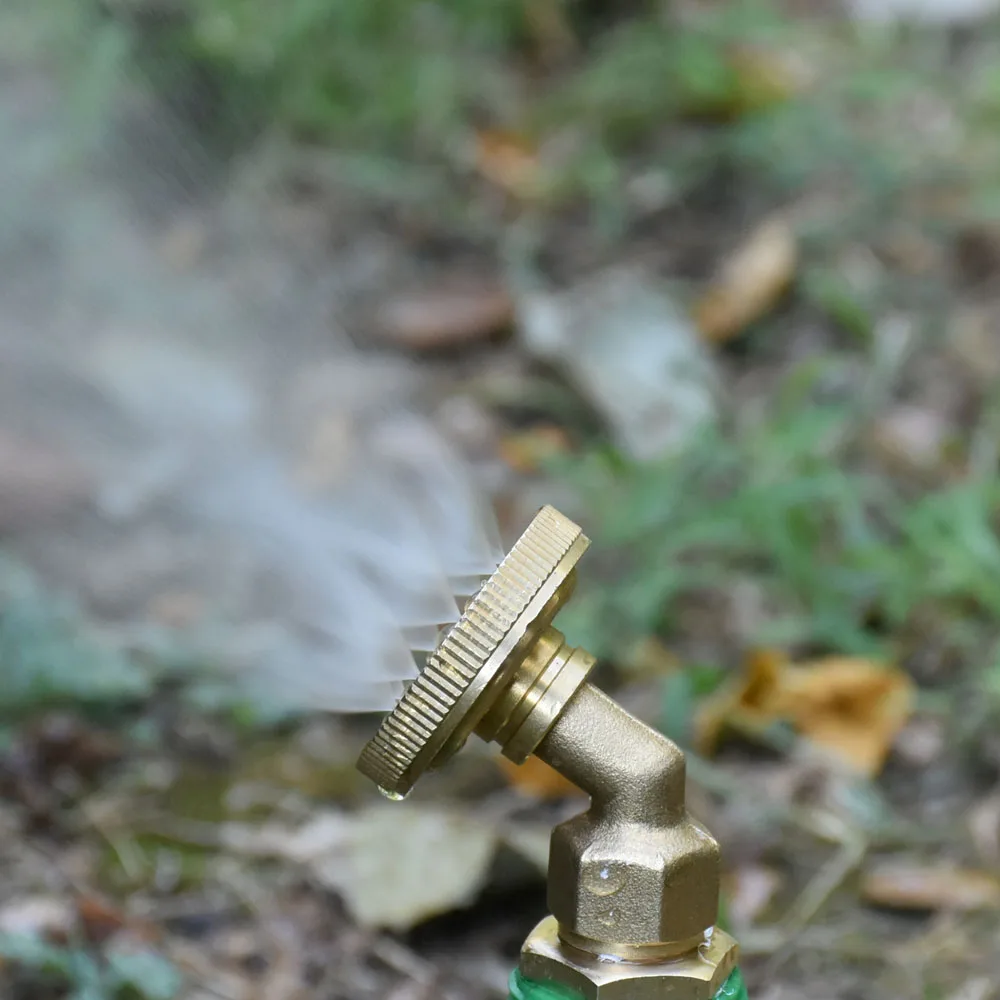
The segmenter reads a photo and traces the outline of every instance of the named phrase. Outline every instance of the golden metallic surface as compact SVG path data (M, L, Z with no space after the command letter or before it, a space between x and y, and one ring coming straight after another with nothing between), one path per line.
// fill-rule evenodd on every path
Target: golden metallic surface
M554 829L550 849L548 898L551 911L558 919L565 938L584 950L603 951L607 942L628 946L631 953L646 948L662 954L665 945L675 944L678 951L691 947L716 920L719 888L719 849L715 840L686 813L685 802L685 768L683 754L671 741L636 719L594 686L585 683L569 701L558 720L535 750L538 756L591 795L591 809Z
M572 589L571 571L590 543L579 527L548 505L541 509L505 559L469 604L458 622L448 631L419 674L362 752L357 767L391 796L405 796L422 772L442 762L461 748L540 631L548 624Z
M635 718L586 680L595 660L587 651L571 647L550 622L572 592L576 564L589 543L578 526L550 507L544 507L429 659L427 665L362 753L358 767L391 795L405 795L422 772L453 755L472 733L500 745L505 756L520 763L533 752L591 796L590 810L556 827L551 839L548 897L553 916L538 926L522 952L521 972L530 979L554 979L581 990L592 1000L693 1000L712 997L735 965L735 942L714 927L719 896L719 850L716 841L686 813L684 755L670 740Z
M509 684L499 692L495 701L477 727L476 733L485 740L499 743L505 756L518 763L523 763L532 753L562 712L567 702L585 680L596 660L584 650L568 646L562 634L550 625L539 632Z
M519 966L522 975L533 980L556 982L578 991L589 1000L712 1000L736 966L738 949L735 940L716 928L707 932L688 953L671 959L641 963L624 961L613 952L588 954L567 946L561 938L559 925L555 917L547 917L534 929L523 946Z

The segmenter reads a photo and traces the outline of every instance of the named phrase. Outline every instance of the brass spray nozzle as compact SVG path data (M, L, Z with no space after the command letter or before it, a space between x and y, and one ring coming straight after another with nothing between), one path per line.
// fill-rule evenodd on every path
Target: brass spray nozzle
M586 650L570 647L551 621L573 591L576 564L590 543L577 525L549 506L543 508L428 659L425 666L362 753L357 766L391 797L403 797L426 769L438 766L459 750L471 733L499 744L505 756L520 764L533 752L591 796L591 808L553 830L549 864L548 899L552 914L529 936L522 953L521 970L525 976L562 982L594 1000L673 998L703 1000L713 997L736 964L736 942L714 927L719 895L719 851L717 843L685 810L685 756L671 741L634 717L586 680L595 660Z

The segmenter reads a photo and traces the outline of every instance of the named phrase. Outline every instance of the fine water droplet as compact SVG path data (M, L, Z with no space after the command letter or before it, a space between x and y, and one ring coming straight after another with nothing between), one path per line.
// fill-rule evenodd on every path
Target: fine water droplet
M589 892L595 896L604 897L611 896L620 890L622 881L620 873L611 867L607 866L596 872L590 872L586 885Z
M400 802L406 799L408 793L402 793L378 786L378 791L388 800L396 802Z

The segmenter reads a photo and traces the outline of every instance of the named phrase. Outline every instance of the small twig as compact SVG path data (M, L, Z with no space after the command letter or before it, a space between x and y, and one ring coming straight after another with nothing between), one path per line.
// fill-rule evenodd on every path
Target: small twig
M431 983L435 977L435 970L433 966L397 940L384 936L378 936L371 942L371 952L389 968L423 985Z
M852 830L845 830L839 849L820 869L800 893L777 925L745 935L741 943L741 950L747 954L775 955L799 939L809 923L855 870L861 865L870 847L870 842L867 837Z
M808 923L828 901L833 894L860 865L867 853L869 845L867 838L857 835L843 843L840 849L820 869L790 908L784 920L786 934L792 936L802 931Z

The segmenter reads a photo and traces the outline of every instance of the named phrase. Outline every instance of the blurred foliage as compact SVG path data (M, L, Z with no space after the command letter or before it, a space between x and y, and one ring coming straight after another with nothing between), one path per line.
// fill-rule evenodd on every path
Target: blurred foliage
M733 0L680 15L667 4L640 3L625 13L594 16L593 5L559 0L534 5L522 0L478 0L414 4L399 0L299 0L278 6L263 0L203 0L164 7L148 0L119 0L94 6L74 4L54 28L66 53L75 46L83 79L74 89L76 100L95 110L134 66L168 100L181 104L189 90L212 134L275 129L327 149L371 154L360 173L384 194L388 155L402 191L410 190L415 162L431 163L448 171L468 165L464 151L472 133L481 128L511 128L540 142L565 133L572 155L560 164L559 195L620 198L628 159L638 152L666 167L680 192L726 165L746 170L754 183L782 193L822 174L849 176L886 198L905 174L931 169L935 151L918 160L906 142L906 129L883 128L898 101L945 68L942 46L925 38L852 30L816 45L816 32L782 16L768 0ZM977 76L974 82L988 116L990 86ZM554 58L548 50L568 38L568 50ZM902 45L918 50L899 60Z
M200 122L205 139L216 143L268 133L324 153L323 167L377 198L449 211L450 216L481 216L483 206L453 179L472 170L474 137L485 129L508 129L538 147L553 142L561 151L546 190L548 208L581 199L598 209L600 218L620 225L634 169L663 171L674 200L736 172L748 197L784 200L807 185L826 183L851 193L836 223L841 230L868 226L914 183L977 178L973 199L979 212L997 204L995 158L991 142L997 104L988 44L973 65L958 65L941 33L846 24L826 26L786 17L772 0L736 0L684 9L648 0L618 11L580 0L478 0L413 4L400 0L296 0L279 6L263 0L200 0L165 4L156 0L59 0L41 22L59 46L59 62L74 75L74 117L85 131L123 82L147 85ZM961 157L948 141L916 149L906 115L920 117L919 103L928 94L932 103L960 100L964 127L980 139Z
M126 29L135 62L162 93L196 77L214 91L213 124L225 126L242 117L279 126L301 137L350 146L432 150L450 137L457 124L479 109L498 106L509 100L498 58L508 52L524 29L524 7L521 3L475 0L465 4L414 4L401 0L331 2L327 0L302 0L276 5L263 0L208 0L177 6L161 16L154 4L108 3L114 22Z
M571 638L604 655L622 641L653 633L670 633L678 612L707 593L729 592L742 582L756 587L774 609L752 641L762 645L802 645L859 654L884 653L896 630L911 624L928 607L960 629L1000 617L1000 546L994 529L1000 509L1000 478L970 474L930 492L912 492L867 468L858 447L858 412L845 402L803 404L796 393L786 393L730 433L712 429L672 459L646 466L632 465L613 453L597 451L564 470L591 510L596 561L604 566L588 578L615 579L616 585L584 588L560 619Z
M83 947L52 944L33 934L3 933L0 937L0 956L5 964L16 967L19 979L26 985L33 982L35 990L56 986L64 988L66 1000L171 1000L178 995L181 987L180 975L172 964L154 953L146 951L110 951L100 958Z
M837 207L805 235L813 248L798 285L803 299L853 338L852 348L868 349L883 304L850 284L832 263L836 247L887 222L919 184L955 183L967 202L944 226L997 206L994 132L997 116L995 41L982 41L971 63L960 63L943 33L841 23L827 30L782 16L767 0L734 0L682 12L650 2L596 19L589 4L554 1L544 6L575 43L556 60L544 55L549 40L525 0L478 0L413 4L397 0L204 0L162 8L146 0L121 0L90 8L75 3L62 35L88 39L86 81L76 95L97 107L126 61L168 95L188 79L210 80L216 93L215 124L244 116L324 148L348 153L349 181L429 204L427 193L462 189L424 184L426 162L449 171L461 161L461 143L478 129L504 126L536 143L569 130L574 153L563 165L560 192L620 203L632 165L662 168L675 200L706 185L723 197L736 171L742 200L788 201L805 187L840 191ZM913 495L866 467L857 454L858 412L852 403L820 404L792 392L733 429L716 429L670 461L643 468L598 450L566 470L591 509L592 531L609 577L626 582L614 588L585 590L569 610L573 636L604 652L621 638L668 630L681 601L746 579L762 589L781 611L756 641L810 644L869 653L933 601L960 620L1000 612L1000 553L992 529L1000 487L993 478L967 478L925 495ZM942 105L958 111L955 137L914 150L912 121ZM22 612L3 619L7 636L35 635L41 619ZM58 688L64 671L50 664L45 684ZM75 684L92 684L99 673L77 670ZM61 663L48 652L24 663ZM922 207L912 200L906 207L920 225Z
M15 717L27 709L55 703L96 704L120 703L141 698L151 692L151 678L137 664L95 633L70 603L47 590L31 572L10 558L0 555L0 667L4 680L0 696L0 715Z

